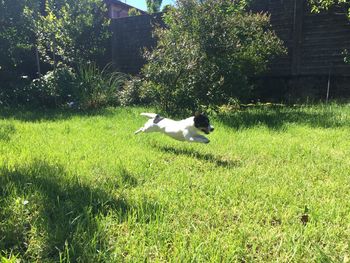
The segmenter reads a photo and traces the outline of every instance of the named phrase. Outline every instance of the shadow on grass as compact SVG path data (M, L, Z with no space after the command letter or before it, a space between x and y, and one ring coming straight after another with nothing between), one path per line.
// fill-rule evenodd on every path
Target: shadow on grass
M85 110L54 109L37 109L33 110L29 109L20 109L4 108L0 108L0 119L11 119L28 122L52 121L63 120L69 119L75 117L82 117L105 116L112 116L116 113L111 111L113 110L107 108L95 110Z
M103 217L113 214L113 219L116 223L126 221L132 215L136 221L146 223L152 220L157 212L161 207L145 200L137 204L131 204L124 198L115 196L101 189L81 183L79 179L68 175L61 165L52 165L42 161L37 161L29 165L19 166L12 169L4 168L0 169L0 218L0 250L18 254L25 260L34 261L59 261L62 257L73 262L95 262L103 260L100 255L108 255L108 242L99 221ZM23 198L28 199L27 205L21 201L17 204L21 208L17 209L15 200ZM121 171L122 180L125 180L125 171ZM41 248L35 251L37 241ZM130 185L135 185L137 181L133 179ZM103 251L104 253L99 254L98 251Z
M340 117L339 113L335 113L329 110L317 110L317 107L311 111L306 111L301 108L263 108L259 109L250 109L226 115L219 115L217 119L226 126L236 129L244 129L262 125L274 130L282 130L286 124L294 124L307 125L313 128L327 128L350 127L350 118L345 119Z
M217 166L226 167L238 167L242 165L241 161L237 160L228 160L220 156L218 156L208 153L202 153L192 149L183 148L179 148L168 146L164 146L154 145L154 147L161 151L177 155L182 155L187 156L191 158L195 158L202 161L206 161L212 163Z
M0 125L0 141L10 141L10 140L12 136L16 131L15 126L12 124L2 124L4 125Z

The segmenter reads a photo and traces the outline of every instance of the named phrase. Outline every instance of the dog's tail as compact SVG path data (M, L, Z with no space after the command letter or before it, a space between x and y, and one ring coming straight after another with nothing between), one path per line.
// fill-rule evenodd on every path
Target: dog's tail
M157 114L153 113L142 113L139 115L143 116L148 117L146 118L152 119L156 118Z

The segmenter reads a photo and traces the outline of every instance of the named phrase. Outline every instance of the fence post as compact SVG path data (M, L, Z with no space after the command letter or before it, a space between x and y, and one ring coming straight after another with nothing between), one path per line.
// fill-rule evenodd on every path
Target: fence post
M38 77L42 77L41 76L40 60L39 55L38 48L39 47L35 46L35 52L36 62Z

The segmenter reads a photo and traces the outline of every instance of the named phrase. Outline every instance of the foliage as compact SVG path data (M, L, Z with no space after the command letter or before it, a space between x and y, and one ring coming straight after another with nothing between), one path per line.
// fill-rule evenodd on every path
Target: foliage
M140 93L140 88L142 83L140 78L133 78L125 82L122 88L119 92L118 95L119 102L121 106L128 106L141 104Z
M94 64L81 65L76 72L71 68L62 64L58 64L54 70L48 72L39 78L35 79L28 85L26 85L13 96L17 104L39 107L43 106L51 108L63 107L82 108L82 109L97 108L110 105L116 105L118 101L118 91L124 83L126 79L124 74L117 72L112 72L108 66L101 70Z
M103 106L114 105L118 104L118 92L126 80L126 76L122 73L112 71L109 65L101 70L94 64L81 64L78 69L76 83L77 81L77 101L80 107L85 109L90 108L98 108Z
M167 12L172 9L176 7L172 6L174 5L168 4L164 6L162 10L162 12L165 12L163 13Z
M312 11L316 12L320 12L322 10L326 10L335 5L344 4L348 5L350 2L349 0L309 0L310 3L312 7ZM350 17L350 7L348 16Z
M81 63L98 62L104 55L109 37L109 20L106 15L107 9L103 1L95 0L82 0L78 1L64 0L46 1L45 11L45 15L37 15L32 10L27 10L26 14L34 20L33 29L37 36L38 47L42 58L47 62L54 66L59 61L70 65L77 65ZM36 16L39 18L35 19Z
M23 53L30 51L37 46L44 61L54 64L54 60L64 62L69 64L82 62L95 61L102 55L105 50L105 42L109 37L109 20L106 15L107 9L103 1L95 0L83 0L79 1L67 0L51 0L45 1L23 0L2 0L0 4L0 70L7 70L11 67L17 67L23 60ZM35 54L31 52L32 59L29 61L35 61Z
M25 0L2 0L0 6L0 104L15 104L30 101L38 101L31 94L41 94L45 97L50 95L51 91L44 95L42 86L46 80L40 78L39 64L41 68L41 74L52 76L62 69L55 69L63 64L69 67L75 67L80 63L86 63L93 61L99 65L103 65L106 61L105 57L106 49L109 45L107 41L110 35L109 30L109 20L106 15L107 10L103 2L99 0L84 0L80 1L66 0L49 0L45 1ZM31 80L39 77L32 85L28 86ZM53 87L47 87L47 91Z
M254 14L245 12L245 2L225 0L209 0L201 2L194 0L178 0L178 9L172 9L164 15L167 29L158 28L155 32L158 39L157 47L152 51L148 51L144 54L148 62L143 70L144 77L149 82L154 84L154 92L157 98L156 102L164 111L173 112L187 109L193 111L203 105L218 105L227 103L228 99L235 97L242 99L248 96L252 85L250 79L265 71L268 67L268 62L274 57L284 52L282 43L271 29L269 22L269 16L265 14Z
M68 67L64 65L59 65L53 70L48 72L43 76L37 79L34 79L30 85L26 86L23 90L22 94L20 94L18 99L21 104L28 104L34 106L57 107L72 101L74 96L75 82L75 74L73 73L73 69Z
M141 15L141 12L135 8L131 8L130 10L129 8L128 15L129 16L136 16Z
M347 15L350 20L350 1L348 0L309 0L309 2L312 8L312 12L320 13L322 10L327 10L333 6L339 5L343 5L348 8L348 13ZM344 62L346 63L350 63L350 59L349 52L346 48L343 52L344 58Z
M40 8L38 1L30 0L4 0L0 2L0 80L0 101L3 103L8 103L12 101L19 90L28 82L27 79L36 76L36 70L35 53L33 49L33 46L35 42L35 35L28 26L29 22L27 18L24 14L25 7L28 6L33 10L37 10Z
M162 4L162 0L146 0L147 8L148 12L151 13L155 13L160 12L160 8Z
M35 4L35 1L25 0L4 0L0 2L0 71L9 71L18 70L23 72L24 67L22 66L26 61L24 60L30 60L27 62L33 62L34 58L33 54L30 54L34 39L34 35L27 26L29 22L23 12L26 6L31 6L32 9L38 10L39 7ZM33 59L30 59L31 55Z
M72 100L73 93L75 85L75 75L73 69L62 64L58 64L54 70L49 71L44 75L43 75L38 78L31 80L27 77L19 79L21 81L15 80L16 85L9 85L10 89L5 89L0 91L0 101L4 104L10 106L15 106L22 105L40 107L40 106L49 107L58 107Z
M150 87L149 83L148 83L137 77L132 77L131 79L125 82L122 88L119 92L118 95L119 102L121 106L146 105L152 103L155 99L152 87Z

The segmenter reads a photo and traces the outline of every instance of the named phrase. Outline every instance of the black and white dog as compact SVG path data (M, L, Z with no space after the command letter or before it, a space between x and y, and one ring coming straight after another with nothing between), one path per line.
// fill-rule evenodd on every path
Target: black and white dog
M205 132L203 133L208 134L213 131L214 131L214 127L210 125L208 117L202 114L198 113L191 117L179 121L171 120L173 119L164 118L157 114L153 113L142 113L140 114L150 119L145 123L146 124L134 133L136 134L143 132L147 133L154 132L160 132L165 134L177 140L182 141L194 142L203 143L210 143L209 139L204 136L199 133L201 132Z

